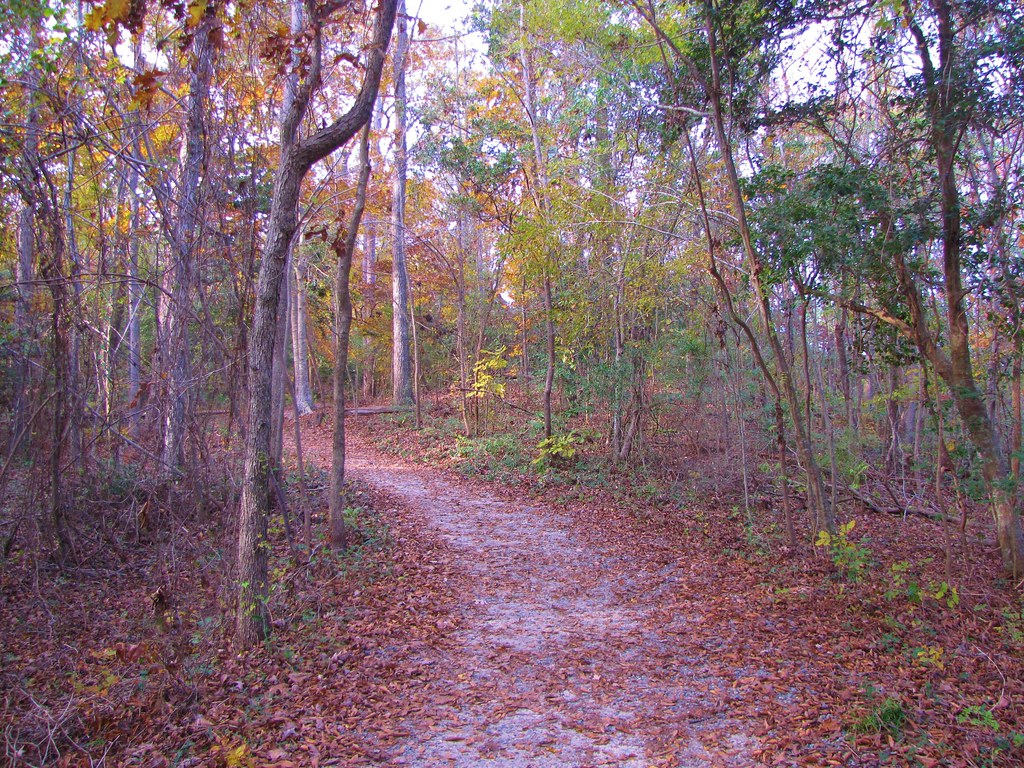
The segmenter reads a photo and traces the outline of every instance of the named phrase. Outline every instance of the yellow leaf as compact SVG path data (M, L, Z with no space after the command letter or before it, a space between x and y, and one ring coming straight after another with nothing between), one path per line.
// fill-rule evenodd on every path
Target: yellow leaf
M97 31L100 29L106 18L105 13L105 9L101 7L90 10L85 16L84 23L87 30L92 31Z
M178 131L176 126L169 124L162 124L154 128L151 134L151 141L155 150L161 150L177 139Z
M108 0L102 5L94 8L87 13L84 21L86 28L92 31L97 31L107 24L120 22L128 19L131 9L131 0Z
M113 22L117 22L125 20L129 17L131 10L131 0L108 0L106 4L106 15L109 21Z
M208 7L208 0L196 0L190 4L188 10L189 14L189 18L187 23L189 27L195 27L199 24Z
M225 763L230 768L239 768L247 763L248 746L243 743L229 751L225 756Z

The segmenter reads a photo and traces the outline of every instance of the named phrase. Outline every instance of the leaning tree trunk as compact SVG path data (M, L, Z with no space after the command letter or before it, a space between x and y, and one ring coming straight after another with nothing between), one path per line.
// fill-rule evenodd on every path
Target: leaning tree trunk
M1010 468L991 417L973 373L970 346L970 330L962 274L962 226L956 165L956 156L965 126L961 101L964 95L961 70L955 38L957 25L952 4L946 0L934 0L933 4L938 66L932 59L932 43L906 5L904 22L917 43L930 122L929 138L934 155L940 194L942 272L949 346L948 355L938 346L928 326L917 286L901 256L897 261L897 275L910 309L912 333L918 346L948 385L960 416L981 461L981 468L996 518L997 537L1004 569L1016 578L1024 574L1024 537L1017 507L1016 493L1012 488Z
M813 512L815 526L820 530L835 530L834 511L825 501L820 470L816 462L808 425L803 417L803 409L795 382L791 365L776 331L768 296L768 289L763 280L764 265L754 246L746 217L746 207L730 143L725 128L719 56L717 50L713 11L710 0L705 1L705 28L708 36L711 82L706 86L712 109L710 114L713 130L724 164L738 229L749 268L750 280L762 327L778 374L776 379L791 413L797 451L804 468L809 506Z
M311 48L305 79L281 116L281 149L255 297L255 310L249 352L250 398L239 521L238 564L238 596L235 636L236 645L245 649L270 635L267 534L269 514L271 390L270 374L278 309L287 256L298 223L297 210L302 181L312 166L347 142L370 118L379 85L398 0L379 0L361 87L352 107L337 120L309 137L301 138L298 132L306 117L312 95L320 88L322 68L322 30L327 18L319 15L310 20Z
M788 454L781 391L764 357L757 339L749 325L737 311L727 284L717 265L716 249L720 241L714 234L692 143L688 129L682 132L689 157L701 213L701 219L709 260L708 267L727 313L735 326L739 328L747 339L763 379L773 394L777 452L781 476L784 519L791 548L797 549L797 539L793 522L789 495ZM726 362L728 366L728 349L726 345ZM740 413L738 418L743 419L744 415ZM723 344L727 345L727 340L723 340Z

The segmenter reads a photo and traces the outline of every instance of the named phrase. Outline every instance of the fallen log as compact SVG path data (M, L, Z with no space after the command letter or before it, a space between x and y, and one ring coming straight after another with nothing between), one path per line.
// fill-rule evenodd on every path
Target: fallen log
M346 415L369 415L393 413L406 412L412 411L412 406L367 406L365 407L347 407L345 410Z

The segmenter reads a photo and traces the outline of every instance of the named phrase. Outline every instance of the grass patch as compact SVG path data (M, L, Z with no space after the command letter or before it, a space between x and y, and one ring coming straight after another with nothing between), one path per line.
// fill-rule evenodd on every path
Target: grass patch
M883 734L891 736L895 740L902 739L904 727L909 723L909 717L901 701L893 697L889 696L875 705L862 717L855 721L851 727L851 731L858 734ZM870 689L868 693L869 698L873 698L873 693Z

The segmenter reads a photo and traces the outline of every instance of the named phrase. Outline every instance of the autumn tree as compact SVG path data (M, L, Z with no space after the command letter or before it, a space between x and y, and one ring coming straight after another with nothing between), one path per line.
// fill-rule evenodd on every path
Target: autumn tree
M280 156L256 292L256 304L249 349L250 409L247 430L239 528L238 561L239 592L237 610L236 643L245 648L268 636L270 628L266 602L269 591L267 568L267 521L269 516L270 448L270 375L280 293L288 251L297 227L297 207L302 181L313 165L347 142L371 116L398 4L393 0L382 0L375 13L366 52L364 79L351 108L324 127L303 137L302 131L312 98L322 84L324 35L333 9L307 8L308 40L308 66L287 109L282 111L280 130Z
M941 0L917 6L905 2L896 10L875 9L869 18L876 30L874 54L894 55L889 66L876 65L872 72L887 86L901 88L897 97L879 89L874 105L887 119L872 144L840 142L848 161L864 169L878 162L865 156L881 153L886 163L873 177L879 185L871 196L864 196L865 216L873 219L886 263L894 269L871 277L876 286L890 280L899 302L869 302L846 298L845 305L889 325L913 345L948 388L979 462L980 470L994 512L1002 561L1007 573L1021 574L1024 545L1019 517L1019 495L1011 481L1010 462L977 377L972 346L970 282L980 277L977 257L984 246L965 228L962 168L983 159L968 158L972 127L995 133L1007 124L1000 102L1021 75L1011 31L1020 23L1020 17L999 1L964 7ZM917 152L910 158L894 147L914 146ZM1004 15L1011 22L1007 27L995 22ZM897 174L914 183L894 181ZM1004 69L1006 77L995 76L996 69ZM842 135L832 130L833 141Z

